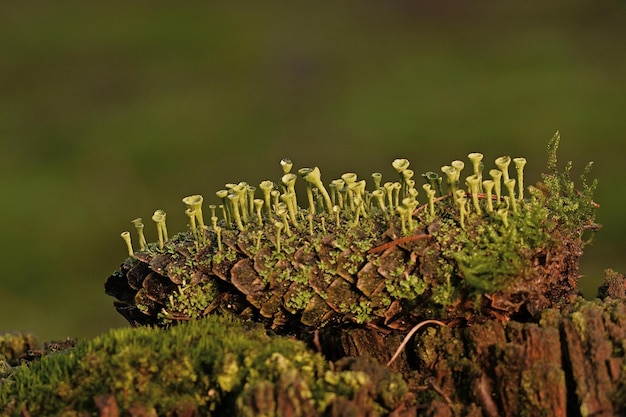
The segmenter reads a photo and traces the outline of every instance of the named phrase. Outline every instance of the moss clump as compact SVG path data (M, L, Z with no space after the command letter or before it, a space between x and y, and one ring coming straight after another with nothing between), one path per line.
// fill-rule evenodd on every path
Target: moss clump
M0 362L4 362L8 366L16 366L28 355L29 351L35 350L38 344L35 336L29 333L22 333L17 332L13 333L0 334Z
M167 330L156 328L117 329L58 355L49 355L17 369L0 383L0 415L73 415L108 410L143 410L148 414L168 416L179 415L184 411L189 415L271 415L288 401L296 410L322 413L338 401L352 401L367 396L370 409L380 414L393 410L403 398L397 392L407 392L403 379L377 367L380 378L350 369L333 370L321 356L310 351L300 342L278 337L270 338L260 326L242 323L213 315L201 320L193 320Z

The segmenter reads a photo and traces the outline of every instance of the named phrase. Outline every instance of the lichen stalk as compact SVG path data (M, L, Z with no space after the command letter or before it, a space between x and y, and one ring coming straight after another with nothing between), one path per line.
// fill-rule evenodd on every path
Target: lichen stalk
M486 194L486 199L487 211L488 213L492 213L494 209L493 204L493 189L495 184L493 180L483 180L482 185L483 183L483 188Z
M275 244L276 252L280 254L281 248L281 232L284 226L283 222L275 222L274 225L276 232L276 239Z
M434 203L436 191L433 188L431 184L424 184L423 187L426 193L428 199L429 211L431 218L435 216L435 210Z
M239 231L244 231L245 228L242 222L241 216L239 210L240 205L239 202L240 198L239 194L229 194L228 197L229 207L231 210L233 218L237 227Z
M328 213L332 213L332 208L333 204L329 195L321 179L321 174L319 168L315 166L310 172L306 173L303 177L304 180L309 183L317 189L322 196L324 202Z
M494 189L496 197L496 201L498 205L499 205L501 198L501 187L502 171L501 171L497 169L490 169L489 173L494 183Z
M451 166L447 165L441 167L441 171L446 175L448 189L452 195L455 202L456 203L457 196L456 192L458 189L458 182L456 178L457 170Z
M263 227L263 222L262 209L264 205L264 201L261 199L255 199L253 200L254 208L256 213L257 223L259 227Z
M196 239L204 243L205 239L205 224L203 218L202 205L203 201L203 197L200 195L193 195L183 198L183 203L187 206L187 210L193 213L193 220L190 214L186 212L186 213L190 219L190 226Z
M467 215L467 210L466 206L467 200L464 190L459 189L454 192L456 196L455 203L459 210L459 215L461 228L465 230L465 219Z
M392 182L385 182L383 186L383 187L385 191L388 203L389 211L393 212L395 206L394 203L393 197L394 183Z
M483 180L482 173L484 166L482 161L484 157L482 153L477 152L473 152L467 155L472 164L474 174L479 178L479 188L481 192L483 191L482 186L483 186L482 181Z
M164 242L168 240L168 235L165 221L166 217L166 213L162 210L156 210L152 216L152 220L156 223L160 249L163 249Z
M388 216L388 215L386 207L384 200L385 196L385 192L382 189L378 188L372 192L372 197L376 202L379 208L384 214L385 218L389 217Z
M466 183L470 190L475 211L478 215L482 215L482 210L480 206L479 197L478 195L480 191L479 187L480 181L479 177L475 174L466 178Z
M265 206L265 210L268 217L271 216L271 192L274 188L274 183L271 181L267 180L260 182L260 187L263 195Z
M189 224L190 230L195 240L197 240L198 237L196 223L196 219L194 210L190 208L185 209L185 213L189 219Z
M343 174L342 174L341 178L344 182L348 192L346 192L348 202L348 206L351 212L354 212L354 204L353 197L352 193L349 192L350 186L352 184L357 181L357 175L354 173L345 173Z
M515 186L516 182L515 179L509 179L504 182L507 189L508 194L510 198L510 204L512 208L514 213L516 214L518 213L517 200L515 194Z
M131 222L135 227L138 233L140 250L142 250L147 246L147 242L144 233L144 225L141 218L137 218L131 221Z
M131 238L130 232L126 231L123 231L120 235L125 242L127 247L128 253L129 256L134 258L135 257L133 248Z
M296 198L295 193L290 193L281 195L281 202L285 204L290 218L292 223L296 229L300 229L301 227L297 219L297 211Z
M224 211L224 219L227 224L230 224L233 220L230 208L229 199L228 201L229 191L225 189L223 189L221 190L216 191L216 195L222 202L223 207Z
M287 236L291 236L292 235L288 220L288 209L286 204L282 202L277 205L276 211L277 215L281 218Z
M524 168L527 162L525 158L519 157L513 159L517 173L518 195L519 201L523 201L524 197Z

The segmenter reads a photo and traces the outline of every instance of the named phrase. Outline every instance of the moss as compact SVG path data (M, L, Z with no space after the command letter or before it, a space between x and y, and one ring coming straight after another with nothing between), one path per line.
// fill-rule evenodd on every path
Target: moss
M163 310L159 313L159 317L165 325L181 320L196 319L206 315L206 310L217 297L220 292L218 284L212 278L197 285L192 285L179 288L179 291L173 293L169 298Z
M29 351L35 349L38 345L36 337L30 333L24 333L14 332L10 333L0 334L0 361L6 362L6 366L15 366L19 364L21 359L27 355Z
M17 370L0 384L0 415L17 416L27 412L31 415L59 415L70 411L94 413L98 410L97 399L110 395L121 410L128 410L138 404L160 415L175 415L180 408L192 409L199 415L256 415L260 411L270 414L273 399L257 395L265 388L271 388L272 398L279 386L285 389L285 395L298 395L300 407L322 412L339 398L352 398L364 386L371 383L370 376L362 372L332 370L320 355L310 352L303 343L278 337L270 338L260 326L243 323L216 316L190 321L166 330L154 328L116 329L59 355L47 356ZM404 382L400 376L388 376L390 382L375 389L371 397L380 411L389 410L397 404L398 397L388 392L390 384L401 386ZM298 387L297 393L286 390L287 385ZM270 402L258 404L263 397Z

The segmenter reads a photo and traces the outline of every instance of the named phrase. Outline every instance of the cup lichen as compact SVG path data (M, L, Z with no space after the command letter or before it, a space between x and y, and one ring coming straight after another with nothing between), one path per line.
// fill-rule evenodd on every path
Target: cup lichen
M291 174L291 165L281 162L283 192L270 180L258 184L264 198L254 199L255 188L243 182L229 184L215 195L227 204L221 217L212 216L212 228L197 228L197 234L188 231L169 241L161 235L157 246L150 244L134 253L139 264L122 268L107 285L107 292L119 298L118 310L134 323L154 322L153 312L164 307L150 288L140 290L154 299L154 308L140 310L126 293L136 294L149 271L164 283L170 279L167 267L182 255L192 275L186 277L187 286L209 281L224 282L223 291L248 303L247 311L257 319L287 330L300 324L316 327L348 321L394 328L408 328L417 321L430 318L476 320L494 315L534 314L542 308L559 303L575 290L582 232L596 227L592 217L596 205L591 198L595 183L588 184L583 177L583 191L577 191L569 177L570 163L563 174L556 169L556 151L559 138L556 134L549 144L549 174L543 176L544 188L529 187L531 198L525 199L519 190L525 158L496 158L497 169L488 170L491 179L482 180L483 156L477 152L467 155L473 169L463 189L459 179L465 163L457 159L441 169L447 178L447 191L442 188L442 178L431 170L422 175L427 201L423 206L418 203L415 175L407 159L395 159L392 164L399 176L399 181L382 183L382 175L374 174L372 190L354 173L349 172L330 182L331 196L322 183L319 167L298 169L299 176ZM393 288L406 288L386 271L405 264L411 265L411 273L427 286L418 293L400 295ZM302 178L307 188L308 209L297 206L297 178ZM301 291L315 295L287 305L293 294ZM508 167L514 161L518 179L508 178ZM502 196L501 183L508 195ZM277 282L274 273L283 277Z

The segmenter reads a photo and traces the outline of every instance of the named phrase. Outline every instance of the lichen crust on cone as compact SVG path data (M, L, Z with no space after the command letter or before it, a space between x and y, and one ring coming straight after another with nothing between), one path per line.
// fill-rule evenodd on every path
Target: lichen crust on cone
M433 171L416 176L407 159L397 159L391 164L398 175L386 182L378 172L367 182L350 172L328 183L323 182L319 168L303 168L292 174L293 164L287 159L281 160L282 176L279 181L262 181L257 188L245 182L228 184L216 193L216 204L205 205L203 196L195 195L183 198L190 229L169 237L165 212L157 210L152 218L157 230L157 243L147 243L141 218L133 220L140 249L134 250L130 232L121 233L130 255L105 283L106 293L115 297L117 310L134 325L166 325L211 314L237 315L263 322L277 330L288 332L298 328L315 328L349 322L377 328L407 330L426 318L473 323L493 318L501 320L536 316L543 310L568 302L577 293L578 265L584 243L583 232L600 228L593 220L597 205L591 197L597 183L585 181L592 164L586 166L578 190L570 178L571 162L560 172L555 159L560 137L557 132L548 145L548 172L536 186L525 186L524 179L525 158L499 157L486 169L482 153L469 153L467 165L459 159L441 167L441 175Z

